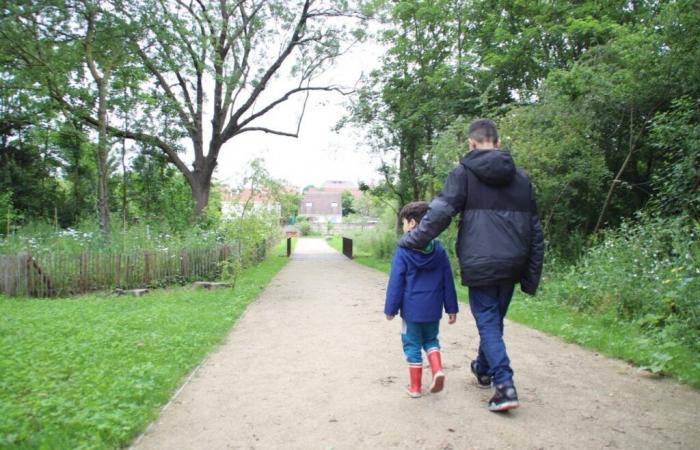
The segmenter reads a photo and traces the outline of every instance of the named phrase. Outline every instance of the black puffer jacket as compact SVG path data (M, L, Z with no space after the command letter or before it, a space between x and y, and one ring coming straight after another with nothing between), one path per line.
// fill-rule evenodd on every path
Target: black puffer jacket
M524 292L534 295L538 286L542 270L544 251L544 242L533 190L527 175L515 167L510 152L502 150L475 150L468 153L448 176L442 191L431 203L429 210L416 229L403 235L398 245L413 248L423 248L449 225L452 217L459 213L461 217L456 248L460 266L462 284L468 286L482 286L495 285L506 282L520 283Z

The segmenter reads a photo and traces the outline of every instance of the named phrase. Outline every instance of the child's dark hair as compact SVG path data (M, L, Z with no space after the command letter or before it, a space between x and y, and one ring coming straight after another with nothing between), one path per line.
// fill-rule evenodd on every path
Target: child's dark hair
M400 219L405 219L408 221L414 219L416 223L419 223L427 212L429 208L429 204L424 201L417 201L406 204L401 210L399 214Z
M469 131L469 137L479 143L487 143L498 144L499 138L497 128L495 122L489 119L477 119L470 124Z

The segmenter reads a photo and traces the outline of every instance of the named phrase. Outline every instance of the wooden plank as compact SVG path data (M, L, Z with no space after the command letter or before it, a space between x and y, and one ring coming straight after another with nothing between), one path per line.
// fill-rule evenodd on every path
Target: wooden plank
M193 286L197 288L211 289L226 288L231 288L231 283L215 282L202 281L198 281L193 283Z

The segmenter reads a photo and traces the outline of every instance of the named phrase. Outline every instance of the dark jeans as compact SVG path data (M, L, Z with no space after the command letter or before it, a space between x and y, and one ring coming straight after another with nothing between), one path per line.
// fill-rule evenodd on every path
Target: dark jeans
M476 322L480 337L480 342L476 369L479 374L488 374L496 385L513 383L513 374L503 338L504 318L507 312L514 290L514 284L496 286L474 287L469 287L469 301L471 310Z

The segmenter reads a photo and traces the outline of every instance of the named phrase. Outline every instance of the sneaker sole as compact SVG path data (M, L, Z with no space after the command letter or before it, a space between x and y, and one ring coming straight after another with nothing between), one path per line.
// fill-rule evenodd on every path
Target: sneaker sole
M519 402L517 401L512 401L508 402L505 402L496 406L489 406L489 410L493 412L501 412L510 410L515 409L519 407Z
M445 376L442 372L438 372L434 377L430 388L430 392L433 393L437 393L443 390L444 386Z

